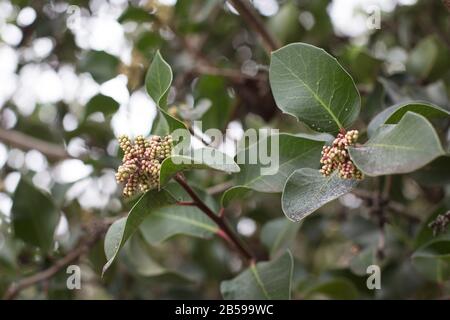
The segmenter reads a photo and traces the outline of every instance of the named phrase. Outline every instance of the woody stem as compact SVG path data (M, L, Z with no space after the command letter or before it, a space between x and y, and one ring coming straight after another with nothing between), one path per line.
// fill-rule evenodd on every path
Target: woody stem
M256 260L255 257L243 243L236 233L232 230L225 216L216 214L212 211L189 185L186 181L181 174L177 174L174 178L181 187L186 191L193 200L193 204L199 208L203 212L212 220L216 223L220 230L217 234L220 236L232 245L236 250L242 257L246 262L250 263Z

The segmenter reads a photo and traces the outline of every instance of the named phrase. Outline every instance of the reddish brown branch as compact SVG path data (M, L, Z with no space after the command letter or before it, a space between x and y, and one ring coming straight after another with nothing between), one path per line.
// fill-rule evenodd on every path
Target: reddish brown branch
M188 184L183 177L179 174L177 174L174 179L177 181L190 196L198 208L206 214L209 218L215 222L220 229L219 233L217 234L231 244L248 263L255 260L254 256L244 245L234 231L230 228L228 223L224 215L216 215L200 198L196 193Z

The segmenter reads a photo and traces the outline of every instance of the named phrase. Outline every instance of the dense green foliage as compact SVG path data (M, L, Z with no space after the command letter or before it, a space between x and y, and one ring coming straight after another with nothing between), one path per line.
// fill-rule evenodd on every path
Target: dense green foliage
M334 31L327 0L272 1L279 9L265 16L246 1L196 0L164 5L155 0L143 1L139 7L134 1L54 1L53 6L41 1L8 0L13 9L5 21L19 29L23 38L18 43L0 43L2 51L11 48L20 58L8 81L37 65L59 72L69 65L75 76L84 76L96 89L82 102L82 85L74 89L73 97L34 101L31 112L24 112L19 86L0 106L0 153L4 147L8 160L0 163L0 295L5 298L58 299L124 298L159 299L193 298L256 299L328 299L443 298L450 296L450 16L442 2L421 0L411 5L397 5L391 12L382 12L381 27L354 38ZM159 188L128 198L122 196L122 187L113 180L123 154L116 141L120 133L168 136L178 129L185 129L203 149L200 154L176 153L160 162ZM337 135L353 129L359 132L358 141L345 146L345 161L364 177L345 179L336 170L328 175L320 173L322 150L333 144ZM75 30L73 18L87 22L102 16L100 6L110 14L109 27L121 29L126 53L98 43L85 44L90 35ZM262 174L265 162L239 163L240 156L274 143L278 142L279 170L271 175ZM235 131L269 128L280 130L250 144ZM67 265L81 266L81 290L67 290ZM39 38L52 39L49 54L30 58L25 54ZM382 289L372 290L366 286L369 265L380 266ZM31 24L24 25L18 13L31 6L38 16ZM126 99L122 99L118 89L106 91L108 82L125 80ZM246 2L254 20L230 8L233 2ZM235 128L227 137L228 145L215 140L212 128L220 132ZM52 273L24 286L26 279L47 269ZM221 157L227 162L217 164L205 154ZM227 146L238 143L231 155ZM190 158L193 163L179 163ZM133 97L140 100L132 106Z

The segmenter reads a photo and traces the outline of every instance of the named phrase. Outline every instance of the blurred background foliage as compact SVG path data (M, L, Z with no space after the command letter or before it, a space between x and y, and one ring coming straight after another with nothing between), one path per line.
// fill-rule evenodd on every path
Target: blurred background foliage
M169 96L170 113L190 124L195 119L203 120L203 130L210 128L229 129L226 142L216 146L231 154L244 129L271 126L286 132L308 132L307 128L278 111L270 93L267 71L270 58L259 38L228 2L220 0L131 0L52 1L0 0L0 296L6 295L11 284L44 270L53 270L52 275L18 291L18 297L36 299L131 299L220 298L219 282L234 276L242 267L240 260L216 239L206 241L181 235L157 244L151 243L140 233L132 237L120 257L104 277L100 277L104 262L103 239L106 226L130 209L113 177L120 158L115 137L124 133L133 136L149 133L156 113L155 105L143 89L145 73L158 48L174 69L174 81ZM402 298L448 298L450 294L450 231L434 236L428 225L434 218L450 209L450 159L442 156L415 174L394 176L390 198L393 202L384 230L380 230L378 218L369 202L354 194L349 194L323 207L299 225L289 222L282 213L278 194L252 194L243 201L232 204L226 211L243 237L261 257L276 256L289 246L295 258L293 298ZM372 117L390 105L412 99L429 101L450 110L450 12L441 1L417 0L342 1L308 0L253 0L254 9L280 44L301 41L321 47L337 57L353 77L362 95L362 111L356 127L364 129ZM232 177L217 173L196 171L188 173L188 180L217 200L225 187L233 184ZM82 272L82 290L66 290L66 268L54 268L56 262L75 252L71 263L80 265ZM369 291L366 286L366 267L374 262L382 266L382 290ZM374 14L373 5L381 9L380 29L368 29L366 21ZM365 190L379 190L383 179L367 179L361 187ZM449 120L436 123L446 142L450 139Z

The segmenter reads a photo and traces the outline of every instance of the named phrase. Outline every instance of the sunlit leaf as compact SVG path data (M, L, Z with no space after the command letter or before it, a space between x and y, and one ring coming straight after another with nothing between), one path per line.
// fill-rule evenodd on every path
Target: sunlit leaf
M368 133L371 137L375 132L377 128L384 124L395 124L399 122L406 112L411 111L419 114L429 119L441 117L440 118L450 117L450 113L449 111L427 102L412 101L410 102L406 102L394 105L384 110L372 119L368 127Z
M108 261L103 268L103 273L106 271L116 258L118 253L125 243L136 230L138 230L139 226L145 218L158 208L166 206L175 203L175 200L171 194L165 190L158 191L153 190L144 194L135 204L126 217L120 219L113 223L109 229L105 237L105 253Z
M288 218L294 221L299 221L301 220L325 204L351 191L357 184L358 180L341 179L336 171L326 178L318 170L305 168L295 171L288 179L284 188L282 198L282 205L283 211Z
M422 167L444 153L439 139L433 127L425 117L408 111L396 125L384 125L378 129L370 139L363 146L349 148L349 152L350 156L358 168L367 175L372 176L406 173L414 171Z
M273 261L265 262L260 262L256 264L252 264L249 268L233 279L228 281L221 282L221 292L224 298L228 300L242 299L251 300L267 300L290 299L291 295L291 285L293 269L293 259L290 251Z
M260 139L258 142L251 145L246 149L240 151L236 158L240 163L239 159L246 159L240 166L241 168L240 174L236 174L236 186L228 190L223 196L222 203L226 206L235 198L244 196L250 189L255 191L277 193L282 191L285 183L290 174L297 169L305 167L318 168L320 164L320 156L324 141L320 138L316 138L312 136L296 135L282 133ZM268 150L267 159L260 156L261 150ZM278 148L278 151L275 149L271 151L272 146ZM272 166L274 170L269 170Z
M349 127L358 116L360 109L360 96L351 77L334 58L322 49L303 43L292 43L272 53L269 75L273 95L278 106L283 111L296 117L315 130L327 132L335 132L342 128Z

